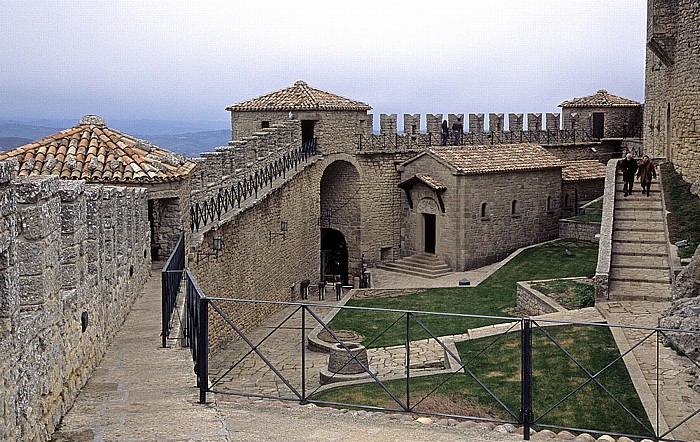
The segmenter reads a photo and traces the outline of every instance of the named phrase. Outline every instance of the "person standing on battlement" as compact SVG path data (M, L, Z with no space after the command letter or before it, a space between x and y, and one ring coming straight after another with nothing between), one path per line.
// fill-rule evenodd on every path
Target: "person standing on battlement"
M622 171L624 183L623 190L625 198L632 193L633 183L634 185L635 173L638 168L637 162L629 152L625 158L618 163L619 168Z
M655 166L650 160L648 155L643 155L642 161L638 168L637 176L640 180L643 195L646 189L646 194L649 198L650 194L650 187L652 179L656 179L657 178Z
M441 128L442 140L442 146L446 146L447 144L448 137L449 133L448 124L447 120L443 120Z
M459 116L453 124L452 127L454 138L454 145L458 145L461 144L461 140L463 131L463 124L460 117L459 119Z

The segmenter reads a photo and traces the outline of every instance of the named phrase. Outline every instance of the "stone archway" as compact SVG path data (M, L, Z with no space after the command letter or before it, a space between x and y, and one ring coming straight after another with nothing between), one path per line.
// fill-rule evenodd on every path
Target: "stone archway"
M340 262L344 275L344 282L350 282L353 276L360 276L361 255L360 248L361 235L360 228L361 224L360 201L361 178L357 169L352 163L342 160L337 160L327 166L320 181L320 204L319 225L321 229L322 245L322 258L329 256L335 257L333 261L322 263L321 278L336 275L327 272L329 262L332 267L336 261L342 261L335 258L345 256L346 263Z

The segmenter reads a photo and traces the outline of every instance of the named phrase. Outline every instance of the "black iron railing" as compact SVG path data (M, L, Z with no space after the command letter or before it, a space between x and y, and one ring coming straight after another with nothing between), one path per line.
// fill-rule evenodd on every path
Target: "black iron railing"
M170 333L172 317L173 313L176 308L178 295L185 265L184 233L181 233L174 249L167 260L161 272L162 310L162 345L165 349L167 345L167 339Z
M229 186L220 188L217 195L193 203L190 208L191 226L191 231L197 231L203 226L215 220L220 220L223 215L233 208L240 207L242 203L251 197L257 198L258 192L267 186L272 186L274 180L281 177L285 179L287 171L298 169L299 164L303 163L316 154L316 138L313 138L302 145L287 152L281 156L263 164Z
M700 335L700 331L624 326L594 323L541 320L370 308L236 299L205 298L188 272L189 335L200 389L200 402L205 403L207 393L230 394L336 406L409 413L523 425L523 439L529 440L530 428L574 431L642 439L671 440L671 434L700 413L700 409L695 410L686 417L663 428L659 425L658 400L664 392L659 390L659 346L665 344L677 348L673 342L678 333ZM403 391L371 368L372 358L367 362L357 356L354 343L344 341L323 319L318 308L355 310L360 314L382 313L396 320L364 345L370 349L392 327L405 328L405 338L404 346L406 355L399 358L400 374L404 387ZM315 326L319 327L348 355L347 362L359 365L366 376L366 382L376 384L392 405L385 406L318 399L317 394L326 388L318 383L318 374L309 377L309 355L306 331ZM560 340L551 331L554 325L628 330L644 334L638 342L630 342L630 348L612 360L591 368L567 348L570 344L566 339ZM656 352L656 416L647 407L648 417L640 405L630 406L605 376L613 366L624 366L623 359L641 345L647 345L646 351ZM586 428L552 424L552 410L572 405L572 397L585 388L595 388L598 395L615 407L615 421L628 418L639 431L630 433L603 428ZM450 382L464 377L479 387L483 395L499 410L500 417L484 417L464 415L447 410L432 411L421 408L423 403ZM502 322L501 330L463 359L450 340L436 335L427 324L436 315L451 320L468 318ZM413 391L411 383L431 373L414 374L412 352L416 334L431 340L452 363L448 369L439 371L441 378L435 380L429 393ZM209 371L207 322L209 309L239 337L234 358L215 363L214 371ZM502 373L506 378L520 378L517 404L505 398L502 385L480 366L492 351L519 353L522 362L514 373ZM562 397L542 397L540 391L536 389L537 379L558 375L559 364L543 365L536 360L543 352L556 353L577 371L577 380ZM258 307L288 308L285 318L275 326L255 335L248 333L229 313L233 311ZM274 393L259 390L244 373L243 367L251 363L249 357L258 362L256 377L265 371L270 378L260 384L269 384L271 379L276 380L278 387L273 387ZM274 342L276 333L288 333L298 329L297 345L287 336L284 341L287 351L291 345L298 353L299 361L290 360L289 353L279 354L280 345ZM520 332L520 349L505 343L504 336ZM699 364L679 350L697 369ZM299 321L301 326L290 327L288 321ZM537 377L533 383L533 367L537 365ZM290 372L289 365L296 365L295 371ZM240 382L236 381L240 370Z
M556 144L572 144L599 141L588 129L561 129L557 130L488 132L464 132L459 139L458 145L491 145L521 143ZM442 145L442 134L422 133L420 134L375 134L358 136L358 151L404 151ZM454 145L454 137L451 132L447 140L447 145Z

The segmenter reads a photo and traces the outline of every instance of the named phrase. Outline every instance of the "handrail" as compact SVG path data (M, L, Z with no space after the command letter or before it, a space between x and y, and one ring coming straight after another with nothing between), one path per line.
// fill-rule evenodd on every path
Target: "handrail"
M174 249L168 258L161 272L162 316L162 330L161 332L163 349L167 346L167 339L169 335L171 326L172 315L177 303L178 295L182 278L182 273L185 267L184 233L181 233Z
M251 171L241 179L230 185L219 189L217 195L192 203L190 207L191 227L192 232L197 231L203 226L215 220L220 220L223 215L233 208L240 207L243 202L253 196L257 198L258 192L268 185L272 186L273 181L280 177L286 177L286 173L292 169L297 170L299 164L306 162L317 153L317 140L314 138L270 161L265 162L256 169Z

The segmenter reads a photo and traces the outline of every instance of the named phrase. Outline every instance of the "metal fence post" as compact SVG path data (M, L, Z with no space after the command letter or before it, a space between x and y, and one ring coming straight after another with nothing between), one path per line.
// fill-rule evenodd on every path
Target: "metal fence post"
M200 297L198 301L199 303L199 332L197 337L198 343L198 372L200 396L199 401L200 404L206 404L206 395L208 388L208 299Z
M533 418L532 411L532 347L531 320L524 317L522 325L522 353L521 358L522 362L521 395L521 419L523 426L523 434L524 440L530 440L530 429Z
M410 401L410 335L410 314L406 312L406 407L408 412L411 408Z
M169 327L169 323L170 319L168 313L168 293L165 273L161 273L161 288L162 294L161 301L162 329L162 348L166 348L167 344L167 336Z
M305 338L306 306L302 306L301 311L301 367L302 371L301 376L302 387L301 385L302 393L302 402L306 402L306 375L305 352L306 342Z

